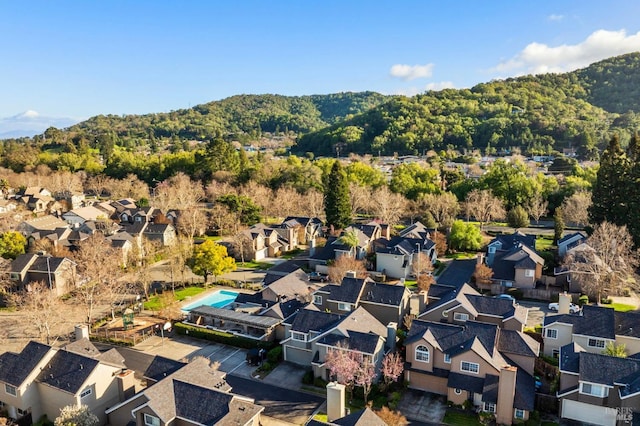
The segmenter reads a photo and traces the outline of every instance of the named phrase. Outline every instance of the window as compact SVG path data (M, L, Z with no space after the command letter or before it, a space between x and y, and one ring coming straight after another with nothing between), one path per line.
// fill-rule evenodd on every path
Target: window
M589 347L604 348L605 346L605 341L600 339L596 339L590 338L588 341L588 345Z
M450 364L451 363L451 359L450 355L445 353L444 356L444 363Z
M81 399L86 397L90 395L91 395L92 391L91 387L87 388L81 392L80 397Z
M15 281L19 281L20 279L20 274L18 273L11 273L10 275L10 279Z
M20 417L25 416L28 412L28 410L23 410L19 408L17 410L17 415Z
M483 411L488 412L495 413L496 411L496 404L494 403L484 402Z
M460 395L462 392L462 390L458 388L456 388L455 390L454 388L454 392L456 395Z
M515 409L515 418L518 419L524 419L525 417L525 411L521 409Z
M585 383L581 383L580 393L597 397L604 397L608 396L608 389L604 386L595 384Z
M300 341L305 342L307 341L307 334L305 333L293 331L292 330L291 335L292 340Z
M415 354L415 358L417 361L421 361L427 363L429 362L429 350L426 346L422 345L416 347Z
M557 329L547 329L546 332L546 337L552 339L557 339Z
M530 269L526 269L525 272L525 277L534 277L534 275L535 271Z
M322 296L320 295L314 295L313 303L319 305L323 304L322 303Z
M338 309L342 311L350 311L351 309L351 304L345 303L338 303Z
M12 395L12 396L16 396L17 394L17 390L15 386L9 384L5 384L5 389L6 393Z
M470 362L462 361L461 364L461 370L463 371L470 372L476 374L478 374L479 370L479 364Z
M489 246L488 249L488 253L495 253L496 251L496 247L494 246Z
M465 313L454 313L454 320L459 321L466 321L469 319L469 315Z
M558 359L559 357L559 351L558 349L553 349L552 352L553 359L554 358Z
M144 422L145 426L160 426L160 419L154 416L144 413Z

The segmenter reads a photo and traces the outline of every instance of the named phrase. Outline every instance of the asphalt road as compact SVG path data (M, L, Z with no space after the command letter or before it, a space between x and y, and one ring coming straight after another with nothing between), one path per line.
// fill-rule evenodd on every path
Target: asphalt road
M254 399L256 404L261 405L265 407L264 415L272 417L295 424L304 424L310 414L324 402L324 398L317 396L278 387L258 382L254 380L239 377L232 374L227 376L226 380L232 387L232 393L249 397Z

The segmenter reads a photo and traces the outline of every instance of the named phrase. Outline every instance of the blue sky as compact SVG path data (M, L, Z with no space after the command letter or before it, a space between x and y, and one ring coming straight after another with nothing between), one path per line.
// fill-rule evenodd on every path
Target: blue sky
M8 1L0 1L0 119L31 111L30 116L86 118L98 114L125 114L170 111L238 94L272 93L298 95L370 90L388 94L399 93L411 95L431 88L468 87L483 81L535 72L573 70L603 58L640 49L640 1L394 1L157 1Z

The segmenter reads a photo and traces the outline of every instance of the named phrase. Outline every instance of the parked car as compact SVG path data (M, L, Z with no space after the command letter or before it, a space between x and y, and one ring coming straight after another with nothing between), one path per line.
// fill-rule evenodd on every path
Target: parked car
M569 312L573 314L573 313L577 313L581 310L580 306L570 303L569 306ZM553 303L549 303L548 308L549 310L558 312L559 308L559 303L557 302L551 302Z
M514 297L508 294L500 294L496 296L495 297L495 298L500 299L511 300L509 301L515 302L516 300Z
M308 274L308 277L310 281L316 281L325 282L328 280L328 276L326 275L321 274L317 272L312 272Z

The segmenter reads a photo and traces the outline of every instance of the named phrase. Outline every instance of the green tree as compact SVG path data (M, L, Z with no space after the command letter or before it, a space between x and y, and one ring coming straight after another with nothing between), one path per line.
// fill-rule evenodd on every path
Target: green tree
M351 223L351 209L349 188L346 174L342 167L338 161L334 161L331 171L327 177L326 181L325 190L324 205L327 225L336 229L343 229Z
M501 159L494 162L494 163L486 174L482 176L479 182L481 189L490 189L494 195L503 200L506 206L509 210L519 205L525 205L527 201L533 197L540 189L538 183L527 176L527 170L523 163L518 162L514 164L508 163Z
M615 342L609 341L605 346L604 351L603 349L602 354L615 357L625 358L627 357L627 353L625 344L615 344Z
M25 250L27 242L23 235L16 231L7 231L0 235L0 255L4 258L10 259L14 259L18 256L25 253Z
M620 226L625 224L627 220L628 204L628 190L627 173L629 164L626 156L620 145L618 135L614 134L609 143L608 147L601 156L600 167L597 174L597 178L592 191L592 204L589 211L591 223L598 224L606 221Z
M250 226L260 221L260 216L261 208L254 203L249 197L240 195L228 194L217 198L216 201L221 204L225 205L230 211L239 215L240 222L244 225Z
M357 246L359 242L357 233L355 229L351 230L343 233L343 234L339 239L340 243L352 248Z
M507 217L507 221L508 225L514 228L521 228L525 227L529 225L529 216L526 210L521 206L516 206L508 212Z
M204 153L201 153L198 157L202 173L204 174L203 178L208 178L215 173L221 171L225 171L237 174L240 170L241 159L238 153L231 144L220 137L216 137L209 142Z
M232 257L228 256L226 247L211 240L207 240L201 244L194 247L193 251L193 255L190 260L189 265L195 274L203 276L206 284L209 275L213 275L215 280L217 276L236 269L235 261Z
M631 163L629 173L627 179L627 189L626 194L628 201L628 207L626 223L629 231L633 238L635 247L640 247L640 222L638 219L638 212L640 212L640 136L638 132L635 132L629 143L628 152L628 156Z
M482 245L482 236L479 227L471 223L469 223L459 220L455 220L452 225L450 235L450 247L455 250L479 250Z

